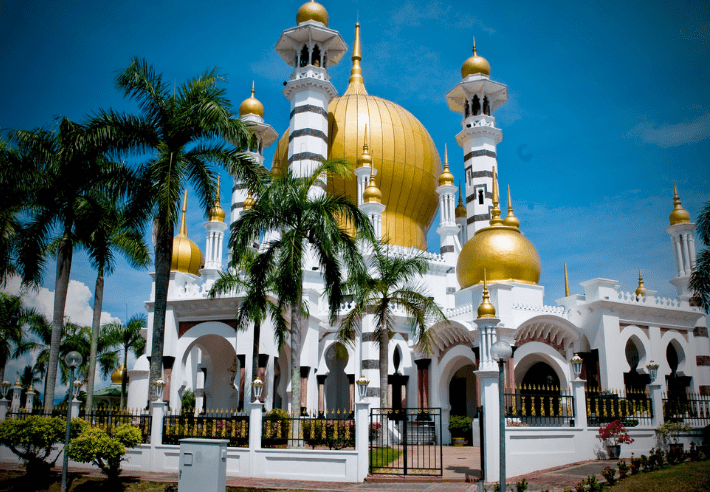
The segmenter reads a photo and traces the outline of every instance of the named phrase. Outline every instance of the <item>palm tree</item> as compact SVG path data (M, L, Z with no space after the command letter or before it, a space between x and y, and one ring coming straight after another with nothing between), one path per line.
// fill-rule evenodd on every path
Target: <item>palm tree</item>
M34 390L34 385L42 382L42 373L30 365L26 365L20 373L19 380L23 388L21 396L21 406L26 405L26 399L27 391L31 386ZM41 395L35 388L35 398L39 399Z
M5 140L0 137L0 183L2 183L2 193L0 193L0 286L4 286L9 278L20 270L17 264L19 241L18 233L21 229L21 223L18 216L26 204L26 185L28 176L19 164L13 151L7 148Z
M380 408L389 408L388 395L388 346L396 324L394 309L398 307L404 310L408 318L420 349L425 352L430 348L427 327L433 322L446 321L446 317L433 299L427 296L422 284L414 282L416 278L425 274L428 269L427 260L420 255L407 257L389 253L386 245L380 250L376 250L370 258L370 271L361 276L353 276L348 282L348 287L354 294L354 308L342 319L339 337L342 342L350 343L354 340L356 331L360 330L362 317L367 314L373 314L375 340L379 348L380 396Z
M710 202L706 202L697 220L697 230L699 238L706 247L697 256L696 266L691 273L689 285L695 296L698 300L702 308L706 313L710 313Z
M24 326L30 322L36 314L34 309L25 307L22 302L22 297L8 294L4 292L0 292L0 381L4 380L5 374L5 367L9 359L14 359L28 352L32 348L24 341Z
M60 342L74 247L81 246L82 215L87 211L94 209L96 197L104 193L117 200L119 192L124 191L130 175L123 165L108 161L90 139L85 138L85 127L64 117L60 119L56 130L38 129L31 131L17 131L11 134L12 141L16 143L19 158L34 181L28 200L29 221L20 246L20 261L24 268L24 277L31 279L39 278L44 268L48 244L56 240L56 275L52 330L45 395L45 408L51 408L54 397Z
M115 251L119 251L133 267L146 267L150 262L150 255L141 230L137 225L130 223L123 210L119 208L113 200L98 197L97 202L99 206L95 211L95 220L90 221L94 226L85 240L91 265L98 271L95 289L95 295L93 309L93 318L89 359L87 385L87 407L92 408L93 398L96 362L104 286L104 275L112 273L114 268Z
M109 147L117 154L128 152L140 157L149 156L147 160L139 169L140 179L134 186L134 208L144 217L153 219L155 235L155 297L151 347L150 384L150 401L156 398L154 382L162 375L163 340L174 230L177 222L179 199L189 182L206 212L214 201L216 174L214 165L221 165L255 193L267 177L266 171L246 154L237 150L246 148L253 137L242 122L235 115L220 83L223 79L213 70L180 86L177 92L144 60L136 58L117 78L117 87L123 91L125 96L136 100L141 110L140 117L111 111L100 111L92 120L90 126L99 145ZM223 138L232 143L236 149L225 143Z
M106 333L107 337L123 349L123 364L124 370L122 376L122 383L120 408L125 408L126 396L127 374L127 360L129 350L133 352L136 357L140 357L145 351L146 340L141 335L141 330L147 327L147 317L143 314L137 314L130 318L125 326L118 322L103 325L103 329Z
M232 224L230 242L233 258L239 258L264 234L270 231L282 231L280 237L267 241L250 270L252 283L260 285L260 290L273 289L279 312L290 307L291 377L291 409L300 408L300 376L301 324L304 312L302 298L304 261L309 255L317 262L324 277L325 293L328 299L331 323L335 322L343 295L341 271L345 269L355 274L365 269L353 231L372 242L374 236L370 220L347 197L316 192L317 187L324 187L323 176L335 176L348 177L352 172L347 161L333 160L320 163L309 177L296 178L290 169L285 173L276 177L257 199L253 208L244 212L236 223ZM274 285L266 285L271 277Z

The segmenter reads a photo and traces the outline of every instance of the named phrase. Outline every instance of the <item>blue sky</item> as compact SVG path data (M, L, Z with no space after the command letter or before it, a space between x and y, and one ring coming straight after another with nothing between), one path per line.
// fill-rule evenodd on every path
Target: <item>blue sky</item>
M620 280L622 290L635 290L640 267L647 287L666 297L674 296L671 245L665 230L672 207L672 183L675 179L683 204L693 220L710 196L710 2L690 1L565 2L383 1L322 1L330 15L330 27L339 31L350 48L357 18L361 22L364 79L369 93L394 101L413 113L426 126L442 156L445 143L456 179L463 176L462 152L455 142L462 116L449 110L444 95L460 81L460 66L471 53L471 37L476 36L478 53L491 63L491 79L507 84L510 100L494 114L505 138L498 148L501 189L510 184L521 229L539 250L546 305L563 296L563 262L567 262L572 293L582 293L579 282L596 277ZM283 30L293 26L300 1L241 2L224 0L104 1L68 1L0 2L0 127L24 129L52 125L59 114L78 120L99 108L137 111L135 104L123 99L113 84L118 71L126 67L133 56L145 57L166 80L181 83L215 66L226 76L226 91L236 107L248 94L253 80L267 120L281 135L288 126L289 104L280 91L291 70L272 49ZM123 264L107 280L103 311L122 320L142 311L150 289L150 277ZM76 254L71 277L93 291L95 275L81 253ZM203 213L193 206L188 214L189 237L204 249ZM344 92L350 67L349 54L330 73L337 91ZM429 250L438 251L436 221L429 234ZM46 271L45 287L53 291L54 265ZM273 148L265 152L270 164ZM221 206L229 209L226 195Z

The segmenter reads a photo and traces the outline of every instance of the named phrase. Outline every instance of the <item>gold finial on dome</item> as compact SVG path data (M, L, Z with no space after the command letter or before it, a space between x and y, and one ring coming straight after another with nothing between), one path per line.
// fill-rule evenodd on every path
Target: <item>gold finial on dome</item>
M442 173L439 177L439 186L454 185L454 177L451 173L449 168L447 152L447 147L445 143L444 168Z
M489 293L487 289L486 270L484 268L483 292L482 297L482 301L477 311L478 315L478 319L495 318L496 316L495 307L490 303L489 298Z
M674 199L674 209L669 217L670 225L674 225L682 223L690 223L690 216L688 212L682 207L680 199L678 195L676 185L673 181Z
M255 200L253 198L251 191L248 191L248 196L245 200L243 204L243 210L251 210L255 204Z
M569 283L568 276L567 266L565 262L564 264L564 269L565 289L565 297L569 297L570 295Z
M222 176L218 175L218 180L216 194L215 202L213 206L209 212L209 221L214 222L224 222L225 214L224 210L220 207L220 180Z
M510 187L508 184L508 205L507 216L503 221L503 225L511 227L519 228L520 222L518 218L514 216L513 211L512 203L511 198Z
M353 45L352 63L352 67L349 80L349 84L345 94L360 94L367 95L367 92L365 88L360 63L362 59L361 52L360 29L360 24L356 22L355 37Z
M374 165L371 168L371 173L368 186L363 193L363 201L366 203L382 203L382 194L381 190L377 186L375 180L375 170Z
M490 226L500 225L504 223L503 219L500 218L501 212L499 205L499 196L497 178L496 169L493 165L492 174L492 201L493 207L491 211L491 218L489 222Z
M328 25L329 17L325 8L314 0L312 0L304 4L297 10L297 24L311 20L323 23L327 27Z
M250 114L259 115L257 116L264 117L264 106L259 100L255 98L255 91L254 80L252 83L251 96L243 101L240 106L239 109L240 116L244 116Z
M635 292L635 294L637 297L641 296L645 297L647 289L644 284L640 268L639 269L639 273L638 286Z
M185 190L182 208L182 214L180 227L178 235L173 240L173 250L171 262L171 271L177 271L200 276L199 270L204 266L204 258L198 246L188 238L187 233L186 219L187 203L187 190Z
M465 61L461 68L461 73L463 79L470 75L475 74L479 74L490 75L490 64L485 58L478 56L474 36L473 41L473 55Z
M458 204L455 210L455 217L458 218L466 218L466 208L463 202L462 197L461 184L459 180L459 182Z
M362 149L362 153L358 159L358 167L372 166L372 158L369 153L368 138L368 126L366 123L364 134L364 141Z

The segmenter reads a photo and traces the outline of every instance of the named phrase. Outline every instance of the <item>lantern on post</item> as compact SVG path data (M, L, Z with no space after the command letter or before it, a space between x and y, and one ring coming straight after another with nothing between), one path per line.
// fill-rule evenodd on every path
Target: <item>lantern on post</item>
M163 396L164 388L166 384L162 379L163 378L159 378L155 383L156 389L157 401L162 401Z
M573 358L569 360L571 361L573 372L575 379L579 378L582 370L583 360L578 354L575 354Z
M78 398L80 388L83 384L81 380L77 379L75 379L73 383L73 395L74 399Z
M261 396L263 392L263 389L264 383L258 376L252 383L253 396L255 400L256 401L260 401Z
M0 386L3 400L6 400L7 395L9 388L11 384L7 379L0 383Z
M649 373L650 381L652 383L656 380L659 366L660 365L656 364L652 359L649 364L646 367Z
M81 365L83 361L82 355L76 351L70 351L65 357L65 362L71 371L70 381L75 379L75 369ZM68 453L63 453L62 479L61 486L61 492L67 492L67 477L68 457ZM68 448L70 439L71 419L71 410L72 406L67 400L66 434L65 439L65 449ZM69 401L70 390L68 390L67 399Z
M360 378L356 380L357 387L358 389L358 393L360 400L363 400L366 396L367 392L367 388L369 384L370 381L365 378L362 374Z

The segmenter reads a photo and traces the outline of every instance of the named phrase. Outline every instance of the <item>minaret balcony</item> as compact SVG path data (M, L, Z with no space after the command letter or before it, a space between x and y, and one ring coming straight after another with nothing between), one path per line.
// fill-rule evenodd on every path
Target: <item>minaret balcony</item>
M483 114L479 114L477 115L473 115L468 117L463 120L462 125L464 128L481 127L495 127L495 117L489 115Z
M317 67L313 65L308 65L304 67L296 67L289 78L292 80L307 78L310 78L329 81L330 77L326 69L322 67Z

